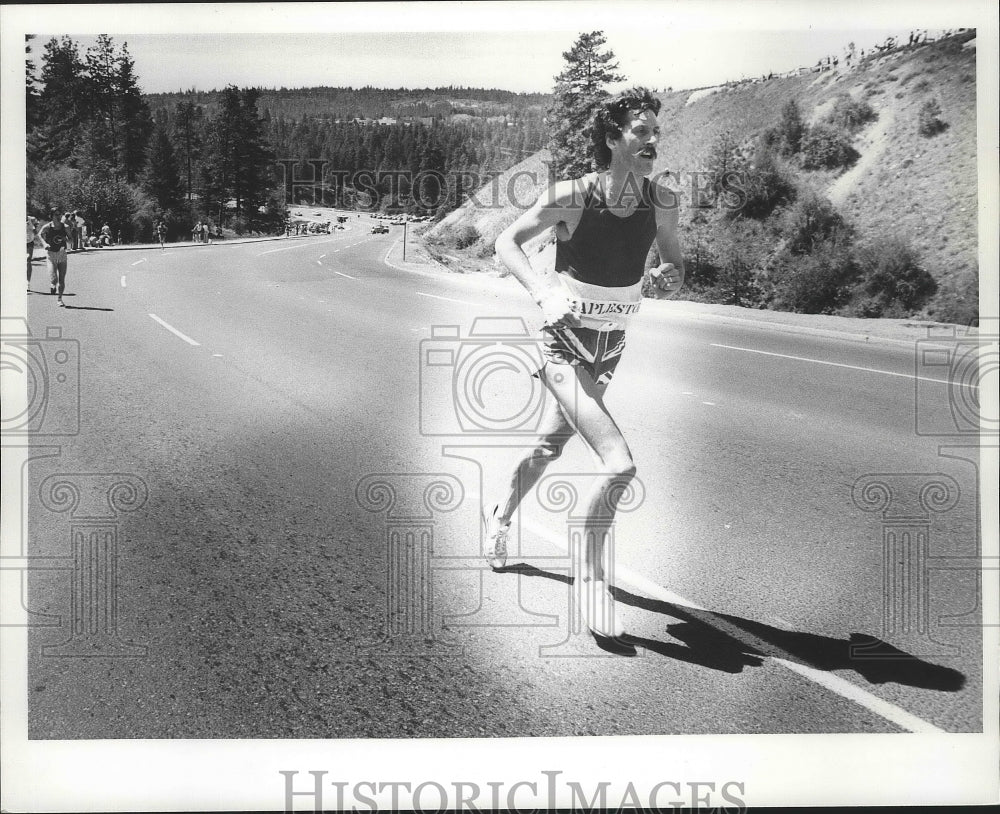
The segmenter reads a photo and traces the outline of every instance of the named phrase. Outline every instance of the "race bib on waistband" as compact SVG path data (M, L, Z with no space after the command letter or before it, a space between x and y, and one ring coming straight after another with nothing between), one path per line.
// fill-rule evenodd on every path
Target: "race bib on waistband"
M642 281L623 287L608 287L595 285L578 281L564 274L559 274L560 280L580 319L583 326L600 330L624 330L630 318L638 312L642 301Z

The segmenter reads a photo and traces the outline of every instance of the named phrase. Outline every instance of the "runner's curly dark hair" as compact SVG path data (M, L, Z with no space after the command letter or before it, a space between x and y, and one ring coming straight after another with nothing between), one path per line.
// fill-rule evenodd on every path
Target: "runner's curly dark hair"
M638 86L626 90L602 103L597 111L590 132L593 147L595 163L598 169L605 169L610 165L611 152L606 143L607 135L616 140L622 136L622 128L628 123L631 113L640 113L646 109L658 114L662 104L647 87Z

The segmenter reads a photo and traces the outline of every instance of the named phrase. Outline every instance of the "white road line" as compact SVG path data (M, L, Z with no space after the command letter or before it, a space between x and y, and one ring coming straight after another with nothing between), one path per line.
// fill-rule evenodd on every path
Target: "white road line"
M616 583L630 586L655 599L690 609L701 622L717 629L757 651L784 667L910 732L925 733L945 733L936 726L872 694L835 674L802 664L792 655L779 646L760 638L703 607L662 587L656 583L624 566L615 566ZM549 529L529 519L521 522L522 527L536 534L563 551L567 551L565 541ZM699 617L703 612L707 618Z
M147 258L143 258L131 264L131 266L135 266L142 263L147 262Z
M717 406L715 402L707 401L700 402L704 405L709 406Z
M326 243L332 242L337 239L335 237L334 239L300 244L293 246L288 246L270 250L255 255L258 257L273 253L306 247L312 247Z
M354 280L358 279L357 278L342 272L338 271L334 271L334 273L346 278Z
M478 306L478 303L431 294L427 294L422 292L414 292L417 294L425 297L437 299L460 304L464 304L474 306Z
M720 348L747 352L799 361L849 369L917 380L946 384L952 384L947 380L925 377L915 375L865 367L789 355L741 347L710 343L711 346ZM966 386L978 389L978 384L964 384Z
M126 276L124 275L123 274L120 281L121 287L125 288L126 286Z
M323 266L321 265L323 265L321 261L317 259L316 261L317 265Z
M192 339L176 329L154 314L150 313L149 316L155 321L164 327L169 331L184 341L193 346L200 346L200 343Z

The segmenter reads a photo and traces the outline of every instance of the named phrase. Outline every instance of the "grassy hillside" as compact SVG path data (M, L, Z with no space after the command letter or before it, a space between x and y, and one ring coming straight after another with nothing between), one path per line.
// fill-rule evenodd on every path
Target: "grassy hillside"
M707 169L710 150L725 131L747 146L779 122L783 106L794 98L807 125L822 121L842 93L869 104L876 118L852 135L857 160L839 169L805 170L794 158L782 162L783 171L791 173L800 198L811 190L830 200L842 217L855 229L858 242L878 242L888 237L902 238L916 251L920 265L937 281L937 293L918 311L922 316L960 320L977 291L976 57L974 32L965 32L939 41L868 58L850 70L844 68L756 82L743 82L694 92L680 91L662 94L660 156L657 169L681 173L682 231L692 227L688 173ZM426 234L430 248L460 259L466 270L493 270L491 245L499 231L517 216L518 206L490 210L472 201ZM524 201L524 171L536 173L535 193L544 188L546 173L541 153L511 170L507 177L522 173L518 199ZM937 100L941 128L932 136L920 134L920 110L930 99ZM501 177L498 190L503 201L507 182ZM481 192L481 201L494 197Z

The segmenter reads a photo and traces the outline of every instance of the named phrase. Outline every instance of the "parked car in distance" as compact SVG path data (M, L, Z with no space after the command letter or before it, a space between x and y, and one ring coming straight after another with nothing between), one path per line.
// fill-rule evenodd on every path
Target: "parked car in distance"
M388 227L383 224L377 224L371 228L371 234L385 234L389 233Z

